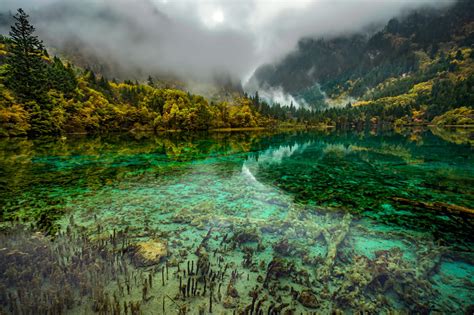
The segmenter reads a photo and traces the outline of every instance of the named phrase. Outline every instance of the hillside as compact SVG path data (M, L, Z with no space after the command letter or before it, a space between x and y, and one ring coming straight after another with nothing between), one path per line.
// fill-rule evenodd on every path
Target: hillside
M122 6L114 4L114 1L91 1L90 6L72 1L54 1L39 8L30 8L30 23L37 26L37 34L46 44L50 54L57 55L78 67L91 70L98 74L121 81L126 80L145 80L148 76L152 76L157 86L189 90L193 93L202 95L213 101L231 101L230 94L243 92L239 78L232 76L224 69L217 71L208 70L201 61L196 64L186 63L187 58L176 57L171 60L178 60L174 66L161 50L175 40L165 41L169 34L173 32L174 26L169 17L158 9L152 1L142 0L134 5L129 2L130 6L134 7L133 12L124 12ZM0 34L7 35L13 22L13 12L7 12L6 8L0 7ZM199 65L199 70L189 69ZM136 20L137 15L142 18ZM108 34L103 36L98 34Z
M262 91L280 87L300 102L316 109L368 106L372 104L373 109L359 109L350 114L346 110L342 115L339 109L320 114L320 120L342 123L338 116L357 116L361 110L376 120L382 115L391 123L400 118L406 123L430 121L435 117L457 107L466 106L470 107L473 103L473 83L474 5L472 1L460 1L446 10L424 9L390 20L383 29L372 35L350 35L329 39L317 39L307 38L300 40L296 50L277 63L262 66L256 70L247 88Z
M474 125L474 48L474 6L472 1L461 1L447 9L423 9L389 21L382 30L371 34L357 34L328 39L301 38L296 50L278 63L262 66L255 72L247 88L251 95L247 97L229 76L219 76L212 87L206 82L195 83L193 89L203 96L190 93L188 87L175 76L169 75L149 77L148 81L107 79L107 74L114 66L86 54L87 47L75 54L63 46L62 55L68 59L49 56L58 50L44 48L33 31L28 34L34 42L26 55L18 50L14 39L0 36L0 136L101 132L131 130L204 130L218 128L274 127L280 121L310 125L332 125L342 127L362 127L378 125L398 126L427 124L448 125ZM281 89L307 108L299 108L290 104L269 104L254 91ZM0 15L0 26L16 20L10 15ZM25 68L21 65L30 63L31 57L36 68Z
M91 133L117 131L202 130L217 128L240 128L265 127L276 124L275 120L258 112L250 100L238 94L228 95L229 101L212 102L199 95L194 95L186 91L170 87L150 77L146 83L142 82L108 80L104 75L99 75L88 69L82 69L49 54L38 37L34 34L35 30L28 20L29 16L20 9L15 16L15 23L10 37L0 36L0 136L11 136L74 133Z

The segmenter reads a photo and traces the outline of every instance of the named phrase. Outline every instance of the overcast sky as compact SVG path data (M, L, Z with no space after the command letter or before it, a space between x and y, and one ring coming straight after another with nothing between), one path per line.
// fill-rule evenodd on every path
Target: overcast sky
M217 73L227 72L236 78L245 80L258 65L276 60L293 49L300 38L306 36L321 37L356 32L371 24L385 23L390 18L398 15L405 10L427 5L434 6L448 5L454 1L416 0L275 0L116 0L0 0L0 9L13 10L22 7L30 13L41 35L46 35L57 46L71 38L78 38L97 54L133 69L137 67L147 72L167 71L198 79L211 77Z

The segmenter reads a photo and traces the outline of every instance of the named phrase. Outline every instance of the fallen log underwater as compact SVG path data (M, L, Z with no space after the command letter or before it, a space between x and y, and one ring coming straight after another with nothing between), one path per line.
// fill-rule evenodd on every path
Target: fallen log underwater
M463 217L474 218L474 209L469 208L462 206L441 202L434 202L432 203L413 200L405 198L397 197L392 197L391 199L396 202L400 204L410 205L419 208L425 209L434 212L438 214L446 214L459 216Z

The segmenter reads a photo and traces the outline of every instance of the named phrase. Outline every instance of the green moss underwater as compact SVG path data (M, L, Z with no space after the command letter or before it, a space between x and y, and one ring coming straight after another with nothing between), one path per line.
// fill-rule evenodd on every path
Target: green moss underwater
M405 134L393 133L287 132L283 133L245 132L195 134L175 133L152 136L111 135L107 136L0 140L0 314L304 314L369 312L374 313L472 313L474 297L473 209L474 205L474 157L470 134L465 142L458 137L425 130Z

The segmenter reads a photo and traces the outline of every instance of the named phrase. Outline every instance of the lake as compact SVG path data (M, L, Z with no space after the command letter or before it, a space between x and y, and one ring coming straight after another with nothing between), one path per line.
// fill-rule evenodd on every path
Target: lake
M364 311L387 314L392 310L417 313L435 312L461 314L474 311L474 156L472 131L415 130L403 132L288 131L216 132L198 134L174 133L147 135L68 136L63 138L17 139L0 139L0 214L3 222L0 226L0 313L27 314L208 314L296 314Z

